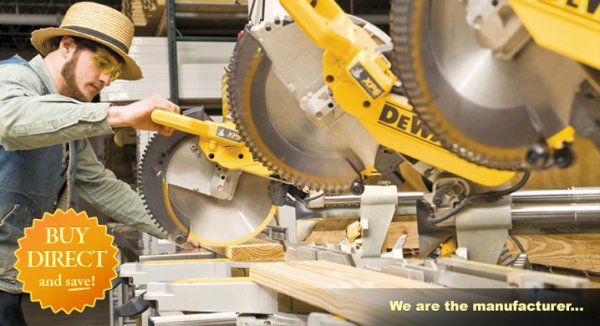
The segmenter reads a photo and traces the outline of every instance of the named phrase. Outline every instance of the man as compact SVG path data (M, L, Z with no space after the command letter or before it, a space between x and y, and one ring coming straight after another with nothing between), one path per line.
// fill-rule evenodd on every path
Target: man
M24 228L32 225L32 220L60 208L66 211L72 192L76 192L85 200L116 220L158 237L166 238L167 234L150 219L138 195L126 184L120 181L98 161L86 137L113 133L113 128L128 126L170 135L172 130L152 122L150 115L155 108L180 113L179 107L161 96L153 96L126 106L117 106L106 103L89 103L101 90L116 79L136 80L142 78L140 68L128 54L133 35L133 25L127 17L113 9L96 3L80 2L70 7L59 27L33 31L31 41L40 54L29 62L16 56L0 63L0 325L14 325L25 324L20 305L22 286L16 279L14 251L18 248L17 240L22 237Z

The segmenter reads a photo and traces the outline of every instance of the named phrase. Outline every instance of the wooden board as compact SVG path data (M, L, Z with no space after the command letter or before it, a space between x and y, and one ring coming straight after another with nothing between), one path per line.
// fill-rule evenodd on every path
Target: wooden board
M528 256L530 262L536 264L588 271L593 272L600 272L600 235L596 234L575 234L571 235L521 235L516 237L522 244ZM513 254L513 256L517 254L518 248L514 245L513 241L509 239L506 244Z
M385 243L386 249L392 249L397 241L401 235L406 234L407 236L404 246L405 249L419 249L419 240L417 224L416 220L413 221L392 221L386 237Z
M330 218L321 220L315 227L307 238L303 242L308 243L323 244L327 243L332 244L336 244L343 240L346 236L346 230L349 225L358 220L355 216L348 218ZM407 234L407 239L404 248L409 249L418 249L419 243L417 225L415 217L396 217L391 223L387 236L385 240L385 245L387 249L392 249L401 234Z
M279 293L277 294L278 304L278 311L281 313L308 314L315 312L327 313L327 311L315 306L306 303L302 301L286 295Z
M354 294L347 290L374 289L395 289L418 288L432 289L441 287L386 274L323 261L307 261L305 262L268 263L258 263L250 266L250 279L263 286L321 308L359 324L368 325L388 325L397 323L398 315L390 314L390 305L375 299L371 297L377 292L369 292L367 296L362 290ZM417 321L406 321L409 325Z
M308 302L310 302L292 294L295 287L314 288L320 289L335 288L358 289L379 289L440 288L444 287L431 284L360 268L323 261L304 261L298 262L260 263L250 265L250 277L254 282Z
M308 243L323 244L327 243L332 244L337 244L346 237L346 229L349 225L358 220L358 217L340 217L338 218L314 219L318 221L318 222L309 235L303 242Z
M204 259L184 259L164 260L148 261L142 262L142 264L147 265L178 264L197 263L201 263L205 262L207 263L224 262L228 262L231 260L224 258L208 258Z
M252 239L244 243L223 247L217 247L204 244L201 244L201 246L212 251L228 258L233 261L256 262L264 262L283 261L284 257L283 246L278 243L270 241L258 239Z
M314 231L307 237L303 243L327 244L337 244L345 238L346 234L346 230L323 230L321 231Z

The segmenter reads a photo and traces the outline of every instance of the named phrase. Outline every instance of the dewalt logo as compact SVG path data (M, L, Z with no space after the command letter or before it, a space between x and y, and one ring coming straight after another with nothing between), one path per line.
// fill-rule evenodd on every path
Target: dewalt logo
M378 123L409 135L429 143L441 146L441 144L438 139L427 129L413 112L386 102L378 118Z

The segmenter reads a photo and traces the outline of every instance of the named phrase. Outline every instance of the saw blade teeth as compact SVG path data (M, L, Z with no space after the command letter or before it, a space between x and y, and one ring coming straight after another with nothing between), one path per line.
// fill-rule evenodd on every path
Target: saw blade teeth
M138 169L138 190L145 208L154 223L162 230L167 233L173 233L182 231L177 226L173 225L174 221L169 217L164 204L162 179L156 177L156 171L163 168L165 158L170 150L175 147L178 142L188 135L177 131L172 136L168 137L155 133L148 138L148 143L140 155ZM204 111L192 109L183 114L194 116L200 118L204 118Z
M150 137L147 145L144 149L140 155L140 157L138 169L137 188L144 207L151 220L154 224L160 230L164 233L169 234L169 232L160 222L153 213L148 203L146 194L142 185L143 181L143 174L142 172L144 168L145 162L147 162L146 158L149 146L153 143L156 138L156 134Z
M235 125L242 139L252 154L255 160L257 160L279 175L283 180L288 180L296 186L302 189L306 187L315 190L323 190L330 193L337 193L349 190L350 183L341 179L340 184L332 183L325 183L319 182L306 175L302 175L292 172L291 168L287 166L282 162L276 163L269 154L265 153L258 144L258 141L254 138L253 134L261 134L252 128L255 128L246 123L246 118L247 112L242 111L246 108L242 104L241 99L236 99L236 89L242 89L248 85L243 85L245 78L235 79L244 72L240 72L240 63L244 63L239 58L243 38L250 37L249 33L250 25L247 25L240 39L236 44L228 65L227 98ZM258 60L261 56L254 55L252 60ZM262 57L266 54L261 53Z
M422 27L417 24L424 24L424 11L430 7L428 3L423 4L410 0L392 0L392 8L390 12L390 31L393 42L392 70L402 82L402 87L409 100L419 118L425 125L440 141L443 147L462 158L475 164L493 169L522 171L528 168L524 157L518 157L513 150L498 154L498 150L487 149L481 145L476 146L472 140L465 140L466 136L461 136L455 131L450 130L451 127L448 122L441 118L441 114L434 114L431 108L435 106L434 100L431 99L423 78L420 73L424 65L418 57L422 46L425 42L421 39Z

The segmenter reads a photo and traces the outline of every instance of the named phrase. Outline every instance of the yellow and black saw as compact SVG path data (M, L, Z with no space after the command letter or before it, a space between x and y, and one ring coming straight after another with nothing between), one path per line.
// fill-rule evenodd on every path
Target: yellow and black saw
M377 142L355 117L346 113L331 97L331 91L323 81L322 49L312 42L295 23L287 18L283 18L247 26L235 47L230 68L229 99L237 129L256 158L260 160L283 178L299 186L334 192L348 191L353 181L363 179L362 173L373 166L378 146ZM389 44L389 37L370 25L373 39L380 44ZM365 27L366 22L353 18Z
M568 124L574 98L580 96L580 87L585 80L594 80L586 70L595 71L600 68L600 12L597 1L580 1L506 0L491 1L483 0L458 1L454 0L392 0L391 31L394 47L392 69L400 79L415 111L427 127L440 139L443 146L463 158L479 165L501 170L522 170L548 167L548 163L566 166L570 163L569 152L562 145L572 131Z
M179 239L193 238L203 244L222 246L240 243L252 238L265 228L276 212L276 207L272 205L268 189L270 180L260 175L270 173L261 166L253 167L251 163L240 170L227 168L224 164L232 165L226 159L233 155L227 155L228 147L214 145L208 150L210 140L177 130L169 137L156 134L152 137L142 155L139 171L139 187L144 202L152 218L168 233ZM161 112L170 122L172 126L180 127L184 123L193 123L197 126L219 126L215 138L226 134L229 129L211 121L201 108L185 110L183 116ZM238 157L244 155L243 146L232 146L234 151L241 147L240 154L235 153L235 159L242 163L247 162ZM258 175L246 172L243 170L258 171ZM155 119L166 119L157 114Z
M343 192L360 188L355 186L373 171L378 149L382 146L399 153L414 162L423 162L483 185L497 186L509 180L515 173L494 170L468 162L442 148L438 140L418 120L405 97L391 92L396 79L389 69L389 63L381 52L392 50L391 39L385 33L365 21L346 15L333 1L319 1L315 9L307 2L282 1L289 13L296 12L297 21L281 18L247 26L235 47L230 69L228 96L237 130L254 156L283 178L298 186L328 192ZM321 5L325 6L319 14L313 14Z
M361 178L373 163L373 153L378 144L409 158L485 186L495 187L508 182L516 171L568 166L573 161L570 146L575 132L568 122L571 109L589 102L579 89L587 83L598 84L591 73L600 67L598 12L590 1L591 18L570 19L583 12L565 14L536 6L540 1L529 0L469 1L447 0L394 0L391 15L392 40L367 24L351 18L332 0L310 1L279 0L292 19L277 19L249 26L236 46L232 64L229 96L238 130L256 157L285 178L299 185L331 191L346 191L354 178ZM573 32L573 38L559 37L559 44L576 46L580 51L566 50L547 42L547 33L540 33L534 26L549 26L554 22Z

